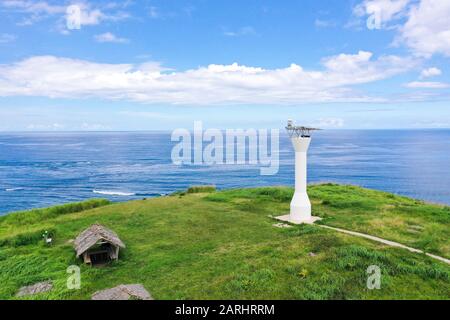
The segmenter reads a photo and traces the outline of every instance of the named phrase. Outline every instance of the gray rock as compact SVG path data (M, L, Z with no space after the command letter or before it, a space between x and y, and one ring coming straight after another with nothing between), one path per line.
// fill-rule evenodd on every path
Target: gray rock
M33 295L50 291L53 287L53 285L51 281L43 281L45 282L40 282L29 286L25 286L21 288L17 294L18 297Z
M149 292L140 284L131 284L129 285L120 285L116 287L96 292L92 295L92 300L153 300Z

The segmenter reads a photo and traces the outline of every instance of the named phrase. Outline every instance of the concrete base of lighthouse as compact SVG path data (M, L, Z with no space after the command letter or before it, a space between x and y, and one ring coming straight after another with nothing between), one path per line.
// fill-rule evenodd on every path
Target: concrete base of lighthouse
M295 192L292 200L290 204L290 214L281 216L275 217L275 219L293 224L312 224L317 221L321 219L320 217L315 217L311 215L311 204L309 200L308 196L306 192Z
M275 217L275 219L280 221L287 222L289 223L298 225L303 224L312 224L319 220L321 220L321 218L319 217L312 216L308 218L299 220L295 219L292 219L291 215L289 214L287 215L286 215Z

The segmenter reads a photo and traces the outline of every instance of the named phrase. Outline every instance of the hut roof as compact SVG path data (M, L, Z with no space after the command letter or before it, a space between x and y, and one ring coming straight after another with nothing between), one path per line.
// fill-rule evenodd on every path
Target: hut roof
M111 230L106 228L103 226L98 224L94 224L87 229L80 233L74 242L74 246L78 257L85 252L99 241L103 240L120 247L125 248L125 244L119 238L116 233Z

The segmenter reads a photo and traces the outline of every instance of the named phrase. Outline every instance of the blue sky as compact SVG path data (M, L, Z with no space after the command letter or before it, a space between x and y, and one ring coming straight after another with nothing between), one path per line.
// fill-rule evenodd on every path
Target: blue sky
M157 130L181 127L191 128L194 120L202 120L205 126L222 128L251 127L280 128L288 117L302 123L329 128L450 128L450 2L446 0L359 0L235 1L229 0L177 1L58 1L0 0L0 131L103 130Z

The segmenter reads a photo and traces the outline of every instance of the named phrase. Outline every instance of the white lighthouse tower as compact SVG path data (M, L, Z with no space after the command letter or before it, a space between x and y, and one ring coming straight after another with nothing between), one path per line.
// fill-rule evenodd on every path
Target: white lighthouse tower
M311 204L307 192L307 153L311 140L311 132L320 129L298 126L294 126L292 120L288 120L288 123L286 129L289 135L295 151L295 192L290 204L290 214L276 218L280 220L296 224L307 223L311 224L320 219L319 217L313 217L311 214Z

